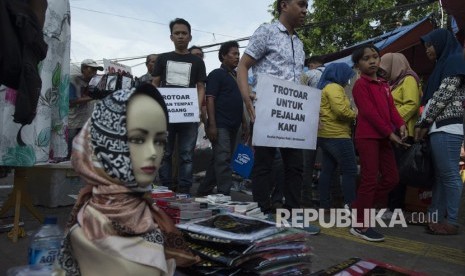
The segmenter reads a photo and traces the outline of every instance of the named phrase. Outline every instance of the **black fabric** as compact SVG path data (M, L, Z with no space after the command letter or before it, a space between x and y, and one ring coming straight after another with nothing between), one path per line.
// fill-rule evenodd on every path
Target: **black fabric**
M456 76L460 75L465 76L465 60L463 57L463 51L461 45L452 33L445 29L436 29L421 37L422 42L425 43L429 42L433 45L437 56L436 64L428 80L421 102L424 106L438 89L442 81L447 77Z
M403 183L413 187L431 187L434 182L434 170L431 151L430 144L426 141L419 141L421 142L416 142L410 146L406 152L401 156L398 165L399 173L399 177Z
M207 77L206 96L210 96L214 97L215 111L216 127L221 128L235 129L239 128L242 122L243 105L242 96L235 79L225 68L219 68L212 71Z
M20 42L15 28L14 17L10 14L9 1L4 0L0 0L0 76L0 83L14 89L17 89L19 85L19 77L21 70L21 57Z
M44 40L38 19L26 1L5 0L1 0L0 9L1 21L0 36L2 40L0 59L0 83L17 90L14 118L14 122L22 124L30 124L35 117L42 84L38 70L38 63L46 57L48 47Z
M157 60L154 66L154 71L152 72L152 76L161 78L160 87L184 87L195 88L198 81L199 82L205 82L206 78L206 70L204 62L201 58L192 54L179 54L175 52L167 52L169 53L164 53L158 56ZM182 75L182 82L177 76Z

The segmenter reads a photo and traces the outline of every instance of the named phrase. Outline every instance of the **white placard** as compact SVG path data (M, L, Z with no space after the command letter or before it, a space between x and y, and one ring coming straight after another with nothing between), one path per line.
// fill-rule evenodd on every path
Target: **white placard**
M164 98L169 114L169 122L172 123L199 122L199 112L198 101L197 88L158 88L161 94Z
M252 144L258 146L279 147L305 149L315 149L317 136L321 95L321 90L307 86L300 85L293 82L283 80L263 74L258 75L256 90L257 92L257 100L255 106L256 117L253 132Z
M117 62L106 59L103 59L105 73L113 73L128 74L132 75L131 68L132 67L123 64L117 63Z

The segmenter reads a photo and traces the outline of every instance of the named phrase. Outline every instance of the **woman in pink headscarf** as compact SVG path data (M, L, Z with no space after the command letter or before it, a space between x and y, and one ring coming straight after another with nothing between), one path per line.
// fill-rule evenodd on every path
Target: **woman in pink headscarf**
M418 119L421 94L420 82L417 74L412 70L408 61L404 55L400 53L386 53L381 58L379 75L384 78L389 82L394 103L397 110L404 121L406 126L406 130L408 134L407 143L413 143L414 131L415 124ZM402 183L402 178L399 183L389 194L388 206L389 210L383 215L387 218L392 215L392 211L397 208L403 208L406 188L406 183ZM398 161L402 149L396 149L396 158Z
M389 83L396 108L406 124L408 135L412 139L414 135L414 126L418 118L421 94L420 83L418 75L412 70L408 61L404 55L400 53L386 53L381 58L380 69L381 77L385 78Z

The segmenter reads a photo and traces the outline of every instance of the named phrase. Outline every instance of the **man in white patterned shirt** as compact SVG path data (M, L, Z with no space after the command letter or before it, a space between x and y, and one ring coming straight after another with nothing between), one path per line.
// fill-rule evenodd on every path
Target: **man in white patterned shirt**
M295 29L301 26L305 21L308 5L308 0L277 0L277 6L278 20L271 23L261 25L250 38L249 43L239 63L237 72L238 84L247 110L253 123L255 119L255 113L252 101L249 96L249 89L247 81L249 68L251 68L256 81L258 73L265 74L296 83L300 83L301 74L303 70L305 55L302 42L296 34ZM255 160L252 175L252 186L253 198L259 205L265 213L272 213L271 201L272 165L276 151L275 147L255 146ZM285 182L283 192L285 200L284 208L300 208L300 198L302 190L302 172L303 162L301 149L287 148L279 148L285 165ZM305 229L314 234L319 232L318 227L312 229ZM258 99L267 95L257 95ZM257 86L255 81L253 87Z

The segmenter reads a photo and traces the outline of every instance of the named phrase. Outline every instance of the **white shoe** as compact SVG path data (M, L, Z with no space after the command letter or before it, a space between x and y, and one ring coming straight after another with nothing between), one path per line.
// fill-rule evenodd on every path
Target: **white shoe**
M360 229L355 228L351 228L349 232L353 235L361 238L368 241L375 242L379 242L384 241L384 235L381 235L383 234L377 232L371 228L369 228L364 231L363 231Z

